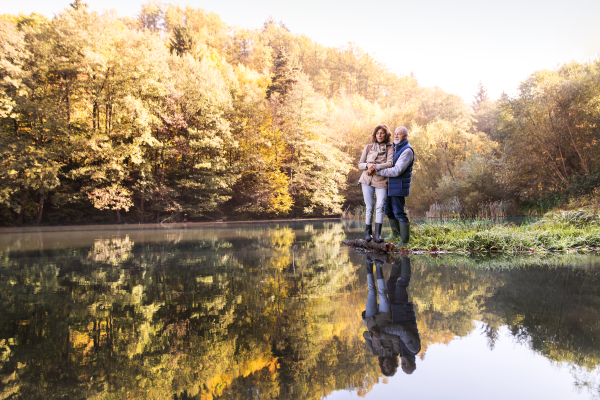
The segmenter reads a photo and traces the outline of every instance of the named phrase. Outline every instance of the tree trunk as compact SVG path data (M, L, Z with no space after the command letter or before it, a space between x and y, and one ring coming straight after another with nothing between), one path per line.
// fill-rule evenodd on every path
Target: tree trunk
M116 212L117 223L121 224L119 223L121 223L121 218L120 209L117 209Z
M140 205L141 219L141 223L144 223L144 195L142 192Z
M446 163L448 171L449 172L452 179L452 180L456 180L455 179L454 175L453 175L448 161L446 159Z
M98 127L97 123L98 117L97 119L97 115L99 112L98 107L96 102L94 102L93 107L93 112L92 116L93 122L93 130L96 131Z
M40 224L42 220L44 203L46 196L44 193L40 193L39 196L39 197L36 220L36 224Z
M386 252L386 253L393 250L395 246L393 243L389 243L383 242L382 243L368 242L366 240L358 239L356 240L342 240L342 244L353 247L356 247Z
M22 226L23 222L24 210L26 195L25 196L25 192L22 187L20 191L20 211L18 215L17 224Z

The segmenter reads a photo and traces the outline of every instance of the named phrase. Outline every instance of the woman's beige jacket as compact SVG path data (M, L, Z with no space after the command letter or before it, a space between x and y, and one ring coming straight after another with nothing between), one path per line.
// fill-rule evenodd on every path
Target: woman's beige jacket
M360 170L367 170L367 164L371 163L379 165L379 169L389 168L393 166L394 149L391 143L373 143L365 146L358 164L359 171ZM388 189L388 178L376 175L368 176L365 171L364 171L361 176L358 182L360 184L365 184L377 188Z

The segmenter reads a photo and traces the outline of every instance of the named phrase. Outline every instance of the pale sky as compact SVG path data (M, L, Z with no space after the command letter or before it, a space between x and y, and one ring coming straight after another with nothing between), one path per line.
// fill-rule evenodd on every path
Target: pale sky
M184 0L170 2L201 8L219 14L226 24L258 29L270 15L277 21L283 21L292 33L305 34L317 42L329 46L338 46L353 42L388 66L391 71L400 74L414 74L422 86L438 86L450 93L458 94L470 103L479 81L483 82L491 98L495 99L503 92L514 95L520 82L537 70L554 68L564 62L573 60L582 61L598 58L600 54L600 0L504 0L500 1L470 0L331 1L323 0L288 1L282 0ZM51 17L69 4L73 0L1 0L0 13L29 13L35 11ZM122 16L136 16L144 0L83 0L94 10L114 9Z

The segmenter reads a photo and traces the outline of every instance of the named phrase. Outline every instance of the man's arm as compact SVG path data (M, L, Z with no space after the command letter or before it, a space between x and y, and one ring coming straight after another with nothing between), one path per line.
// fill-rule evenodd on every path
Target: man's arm
M377 354L374 350L372 342L371 332L367 331L363 332L363 337L368 348L371 352L373 355L377 355Z
M409 148L402 153L396 162L396 164L391 168L383 169L379 170L379 166L375 166L378 168L377 175L381 176L390 177L396 177L402 174L413 160L414 159L414 155L413 151Z

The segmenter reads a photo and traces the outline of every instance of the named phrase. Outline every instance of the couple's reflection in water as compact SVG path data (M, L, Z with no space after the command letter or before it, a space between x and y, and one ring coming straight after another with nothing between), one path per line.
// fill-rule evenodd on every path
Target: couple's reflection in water
M375 256L367 256L366 264L368 288L366 307L361 316L368 330L363 333L366 345L372 354L378 357L381 373L386 376L393 376L397 371L400 357L401 370L407 374L412 374L416 368L415 358L422 348L417 326L413 303L409 302L408 287L411 276L411 263L409 257L403 257L393 261L389 277L386 283L384 275L387 268L383 259Z

